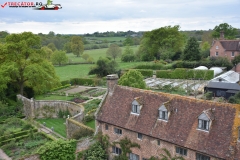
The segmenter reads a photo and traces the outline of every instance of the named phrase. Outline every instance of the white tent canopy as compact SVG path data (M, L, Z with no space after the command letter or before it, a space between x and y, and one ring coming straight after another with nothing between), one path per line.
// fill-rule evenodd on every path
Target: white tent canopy
M223 70L221 68L217 67L212 67L208 70L213 70L214 72L214 77L219 74L223 72Z
M208 70L208 68L204 66L200 66L193 69L200 70Z

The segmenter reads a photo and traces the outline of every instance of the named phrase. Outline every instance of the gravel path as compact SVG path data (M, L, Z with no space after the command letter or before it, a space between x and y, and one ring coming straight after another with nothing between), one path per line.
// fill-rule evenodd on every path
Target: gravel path
M4 150L0 149L0 160L13 160L7 156L3 151Z

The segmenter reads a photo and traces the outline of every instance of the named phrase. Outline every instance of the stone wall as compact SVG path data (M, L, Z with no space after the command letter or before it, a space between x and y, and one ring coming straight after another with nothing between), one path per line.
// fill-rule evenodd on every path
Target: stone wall
M76 119L71 118L67 118L66 121L66 126L67 138L70 139L73 137L73 134L84 128L85 129L87 129L94 133L94 130L91 128L87 126L86 126L80 122L76 121L79 119L74 120Z
M82 121L82 120L84 116L84 107L81 105L77 104L73 102L58 100L39 100L29 99L21 95L17 95L18 99L20 99L23 101L24 107L24 112L26 116L26 117L37 118L57 118L58 113L61 109L61 111L65 111L68 110L72 116L77 115L77 119L79 122ZM82 113L81 114L81 115L78 114Z

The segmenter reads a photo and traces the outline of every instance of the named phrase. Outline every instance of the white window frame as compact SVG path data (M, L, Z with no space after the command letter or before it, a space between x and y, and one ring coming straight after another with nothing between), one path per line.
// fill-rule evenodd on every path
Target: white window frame
M142 140L143 135L141 133L137 133L137 139Z
M196 153L196 160L206 160L210 160L210 157L199 153ZM206 158L207 158L208 159L206 159Z
M216 45L216 49L219 49L218 45L217 47Z
M118 128L114 128L114 133L120 135L122 135L122 130Z
M136 154L130 153L129 156L129 160L140 160L140 156Z
M117 154L115 155L120 155L122 152L121 148L115 147L117 146L112 146L112 153Z
M210 121L199 119L198 120L198 129L205 130L205 131L209 131Z
M215 55L218 56L220 54L217 52L215 52Z
M136 114L140 114L140 106L138 105L132 105L132 113Z
M231 53L231 57L234 57L235 56L235 52L232 51Z
M176 146L176 153L184 156L187 156L187 149Z
M168 111L165 111L159 110L159 119L163 120L168 121Z

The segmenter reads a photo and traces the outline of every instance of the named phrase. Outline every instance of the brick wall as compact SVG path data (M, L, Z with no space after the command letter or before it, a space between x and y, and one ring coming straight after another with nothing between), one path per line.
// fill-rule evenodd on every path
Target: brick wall
M211 48L210 49L210 57L221 57L226 57L230 60L234 59L234 57L240 54L240 52L234 51L234 56L232 56L232 51L225 51L225 50L222 46L219 41L215 41L215 42ZM218 52L218 56L216 54L216 52ZM218 45L218 49L216 48Z
M99 131L101 131L104 133L102 134L107 134L110 138L110 142L118 141L125 137L126 136L133 142L135 142L139 144L140 145L140 149L136 148L132 148L132 153L139 155L139 160L143 160L141 159L144 158L148 159L152 156L156 157L161 158L160 154L164 154L165 156L165 152L161 149L166 148L170 152L172 156L181 156L181 155L176 153L176 147L177 145L164 141L161 141L160 139L160 145L158 145L158 139L149 136L143 135L143 136L141 140L137 138L137 133L129 130L127 130L107 124L108 126L108 130L105 129L105 123L99 123L98 121L97 125L99 126ZM195 160L196 158L196 151L195 151L188 149L187 150L187 156L182 155L185 160ZM114 133L114 128L117 128L122 129L122 135L118 135ZM112 157L116 154L111 153L112 152L112 149L110 148L110 157L108 158L112 159ZM211 160L218 160L215 158L211 157ZM177 146L183 148L185 147Z

